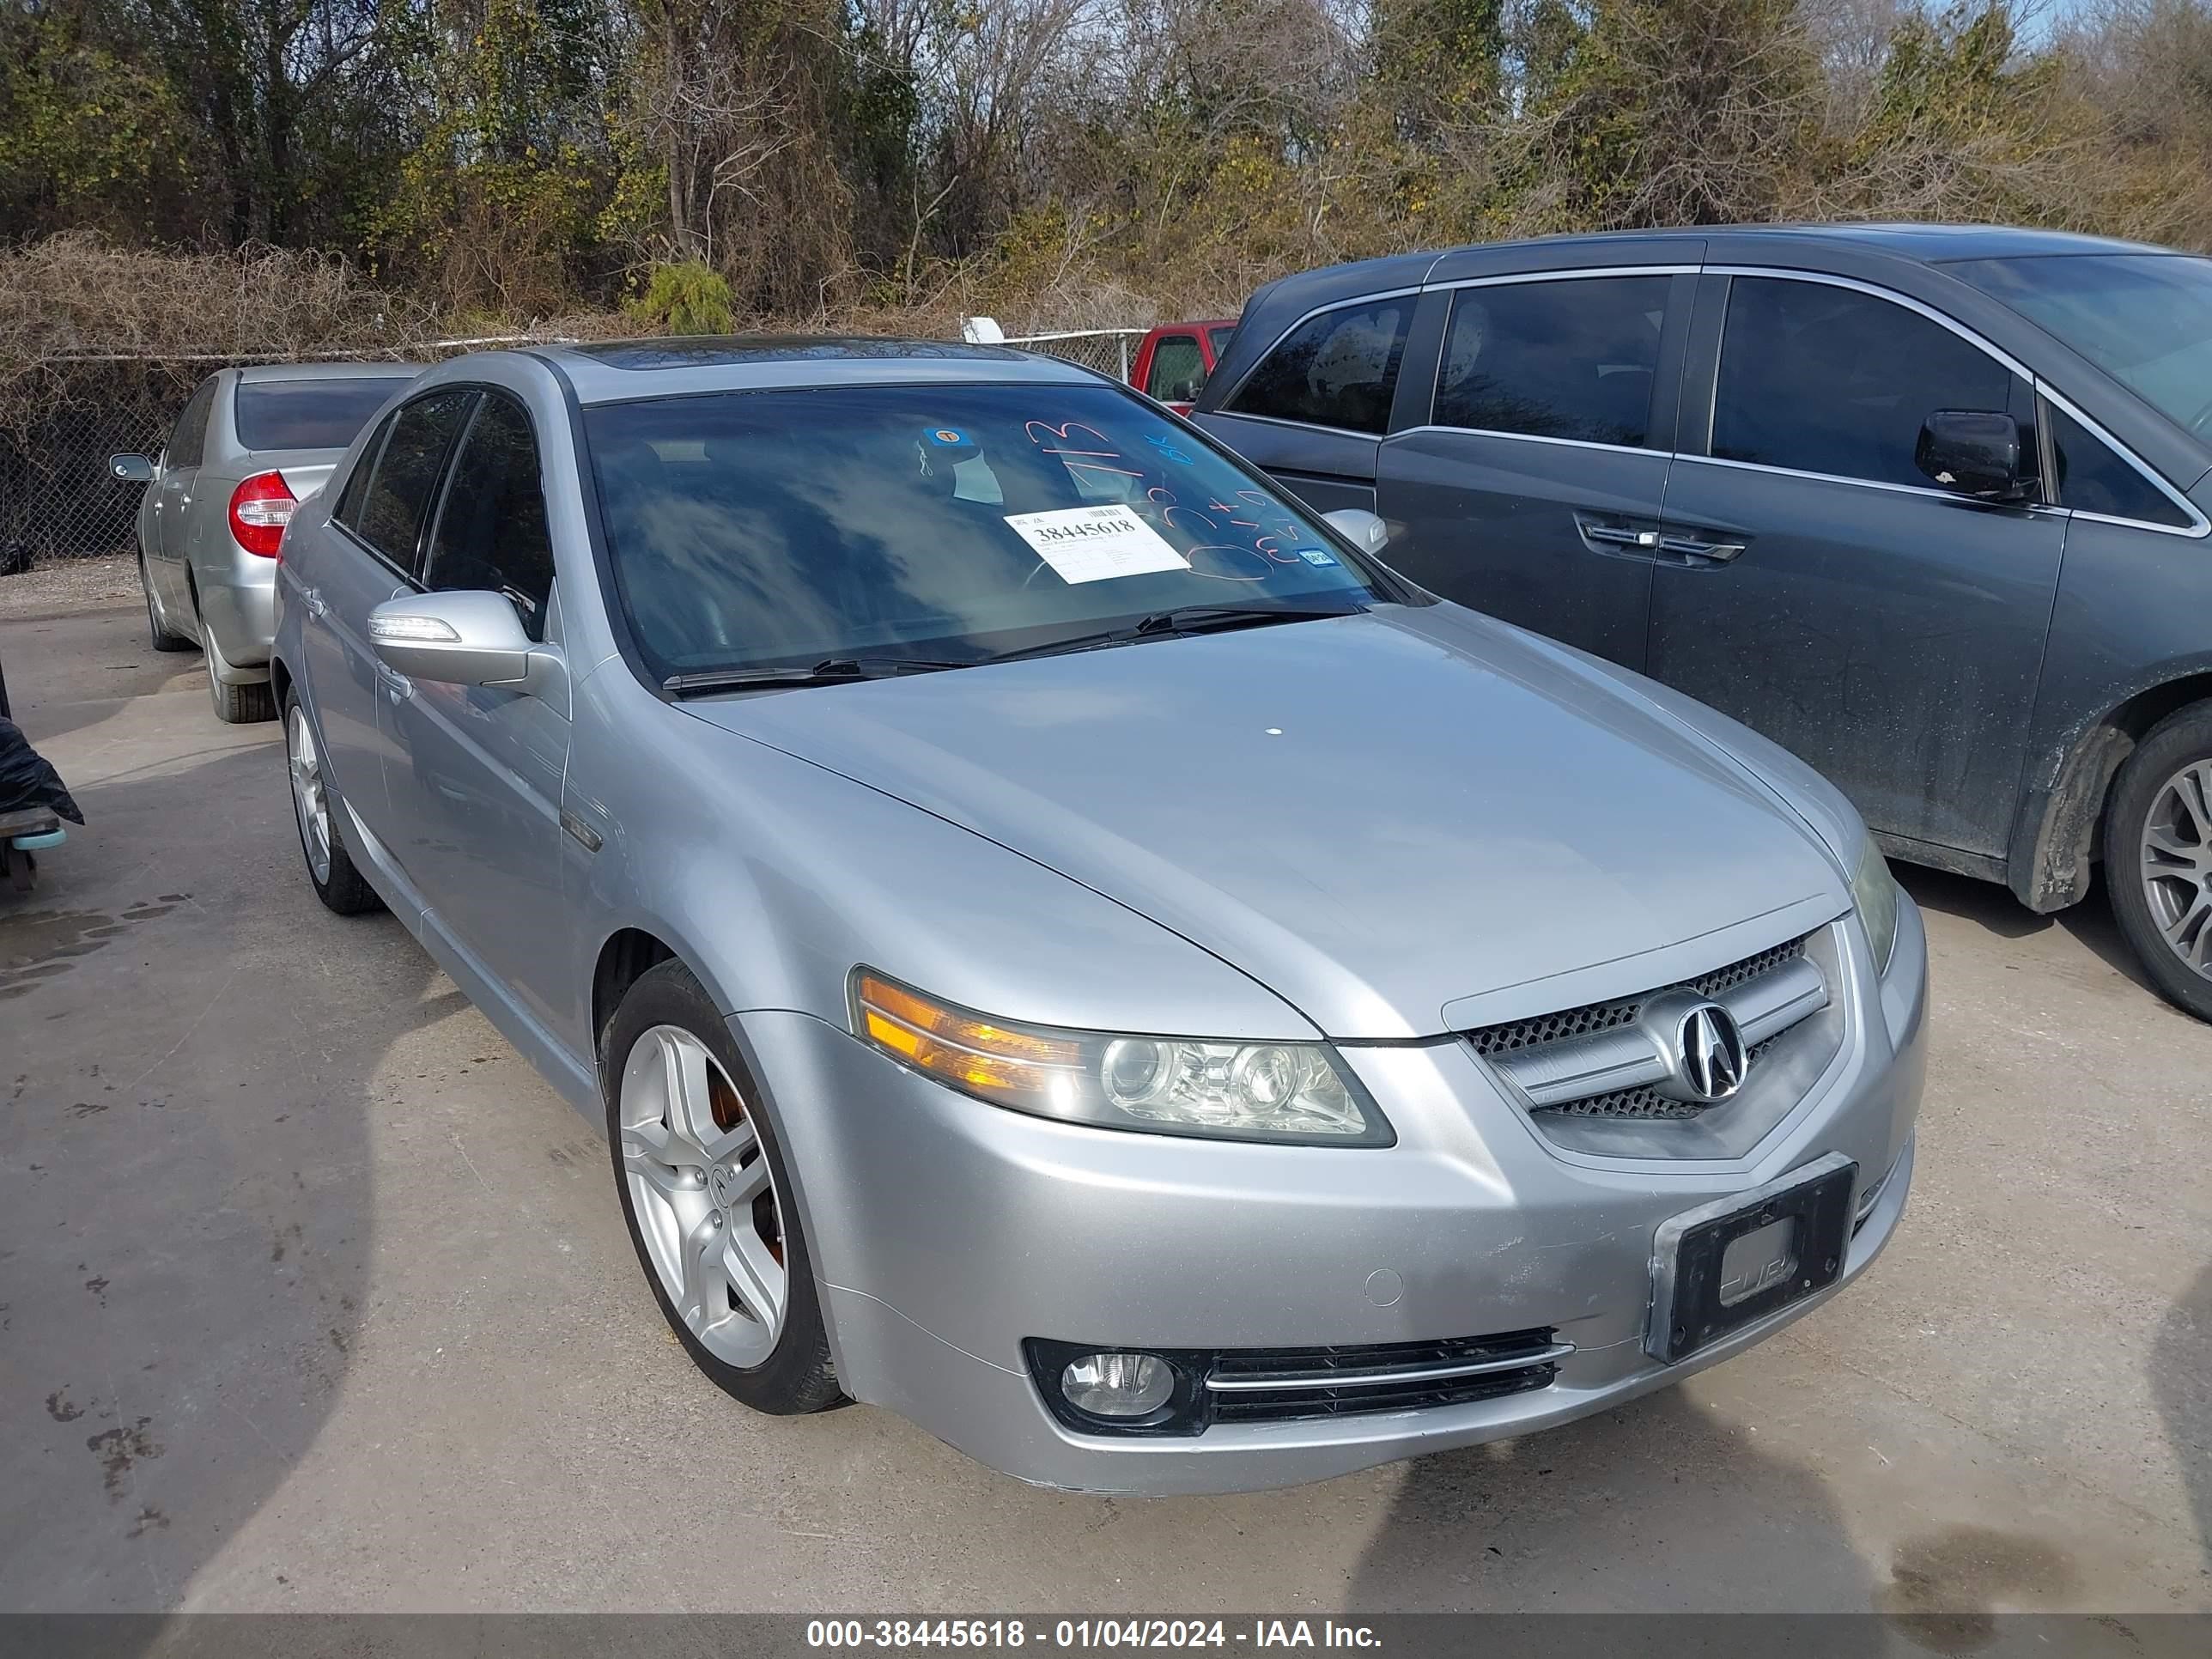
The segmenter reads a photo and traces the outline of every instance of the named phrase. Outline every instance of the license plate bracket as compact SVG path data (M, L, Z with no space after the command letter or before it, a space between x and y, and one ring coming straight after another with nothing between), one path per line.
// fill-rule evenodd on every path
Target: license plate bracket
M1654 1291L1645 1350L1661 1362L1672 1364L1834 1283L1841 1274L1849 1244L1856 1164L1840 1153L1831 1153L1769 1184L1670 1218L1655 1231ZM1750 1243L1730 1260L1730 1247L1747 1239Z

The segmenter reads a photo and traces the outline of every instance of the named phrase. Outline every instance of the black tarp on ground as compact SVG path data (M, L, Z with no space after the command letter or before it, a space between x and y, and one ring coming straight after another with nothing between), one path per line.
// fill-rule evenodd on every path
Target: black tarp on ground
M0 813L42 807L74 823L83 825L84 817L53 767L33 750L17 726L0 716Z

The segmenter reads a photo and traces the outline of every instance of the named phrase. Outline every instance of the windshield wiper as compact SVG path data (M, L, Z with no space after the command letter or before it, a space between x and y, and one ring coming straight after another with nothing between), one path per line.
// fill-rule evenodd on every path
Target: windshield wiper
M1057 654L1149 640L1280 623L1323 619L1359 614L1362 607L1334 608L1196 605L1146 615L1132 626L1099 633L1082 635L998 655L989 659L994 662Z
M674 674L663 680L662 690L678 699L720 691L841 683L889 678L902 674L958 669L976 665L974 662L927 659L878 656L874 657L826 659L810 666L791 665L733 668Z

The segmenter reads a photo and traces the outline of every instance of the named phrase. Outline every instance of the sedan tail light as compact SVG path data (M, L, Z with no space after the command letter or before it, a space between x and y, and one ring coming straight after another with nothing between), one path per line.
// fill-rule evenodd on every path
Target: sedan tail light
M231 532L240 546L251 554L273 558L278 556L283 532L297 507L297 500L279 471L270 471L250 476L238 484L230 497L228 514Z

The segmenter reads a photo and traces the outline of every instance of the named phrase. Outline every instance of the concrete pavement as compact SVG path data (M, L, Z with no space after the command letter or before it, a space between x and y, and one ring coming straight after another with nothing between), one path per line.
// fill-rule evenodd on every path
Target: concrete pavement
M2027 916L2001 890L1914 872L1935 956L1935 1041L1914 1200L1891 1251L1857 1289L1765 1346L1668 1393L1561 1431L1285 1492L1219 1500L1111 1500L1027 1490L872 1408L779 1421L749 1416L697 1376L659 1322L623 1232L601 1135L535 1077L388 916L343 921L320 909L301 874L276 726L218 726L195 657L155 655L134 607L0 618L0 653L21 723L69 780L91 823L45 860L36 894L0 902L0 1610L544 1608L1206 1611L1242 1609L2212 1610L2212 1034L2135 984L2101 902L2054 922Z

